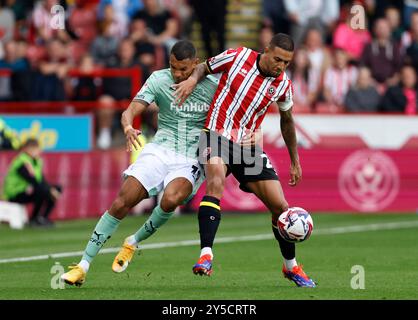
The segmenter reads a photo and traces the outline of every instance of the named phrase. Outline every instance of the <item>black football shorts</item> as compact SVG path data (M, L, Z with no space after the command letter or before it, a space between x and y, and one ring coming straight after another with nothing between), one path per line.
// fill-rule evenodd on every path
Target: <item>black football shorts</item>
M211 130L203 129L199 137L198 156L199 164L203 167L211 157L220 157L227 166L228 170L227 175L232 174L240 184L240 189L246 192L252 192L245 187L248 182L252 182L264 180L280 180L268 157L259 146L244 147Z

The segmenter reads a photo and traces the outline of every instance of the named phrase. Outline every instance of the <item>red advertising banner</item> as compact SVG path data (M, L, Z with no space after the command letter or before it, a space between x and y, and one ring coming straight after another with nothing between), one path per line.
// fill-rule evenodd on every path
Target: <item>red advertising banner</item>
M104 211L108 209L119 190L122 182L122 173L127 167L129 163L129 154L123 150L117 151L99 151L84 153L45 153L42 157L44 161L44 172L47 179L50 183L57 183L63 186L63 193L56 206L52 214L52 219L68 219L100 216ZM0 176L2 183L7 170L8 165L16 153L10 152L0 152Z
M279 174L285 194L290 206L300 206L312 212L324 211L335 212L416 212L418 205L418 150L386 151L366 149L323 149L299 150L303 173L303 179L297 187L289 187L287 183L289 179L289 156L285 149L265 146L265 151ZM111 204L118 192L122 182L122 173L129 164L129 156L124 150L116 151L80 153L47 153L43 155L45 163L45 174L50 183L60 183L64 189L63 195L59 200L52 216L55 219L68 219L100 216ZM232 176L227 178L227 186L221 203L223 211L236 211L253 212L266 210L264 206L254 195L242 192ZM0 178L3 182L7 167L15 153L0 152ZM192 201L192 205L196 209L204 193L203 186Z
M336 150L326 149L299 150L300 157L303 173L303 180L295 187L288 186L290 161L287 150L265 146L265 150L279 175L286 198L290 206L299 206L311 211L348 212L416 212L418 207L418 150L386 151L363 149L340 149ZM265 211L265 206L253 194L245 193L239 189L237 181L230 175L227 180L224 196L221 203L222 209L226 211ZM204 193L203 186L193 200L193 205L196 209Z

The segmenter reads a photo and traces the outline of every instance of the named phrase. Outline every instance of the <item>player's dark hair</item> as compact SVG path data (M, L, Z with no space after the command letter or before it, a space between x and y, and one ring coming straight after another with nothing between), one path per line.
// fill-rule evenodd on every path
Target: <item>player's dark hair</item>
M30 147L39 147L39 143L37 139L33 138L28 138L23 144L21 147L21 149L24 149Z
M171 54L173 54L177 60L181 61L187 59L194 59L196 56L196 50L194 46L191 41L185 40L181 40L177 42L174 45L171 50Z
M294 42L290 36L286 34L282 33L277 33L279 34L274 35L270 42L270 48L273 49L274 47L278 47L284 50L288 51L293 52L295 47L294 44Z

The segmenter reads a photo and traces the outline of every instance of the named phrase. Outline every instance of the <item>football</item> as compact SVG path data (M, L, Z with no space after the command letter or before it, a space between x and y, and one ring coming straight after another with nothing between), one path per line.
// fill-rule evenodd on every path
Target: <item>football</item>
M310 236L312 232L313 228L313 220L311 216L305 209L297 207L292 207L287 210L280 215L277 224L278 229L279 233L284 240L291 242L301 242L307 240Z

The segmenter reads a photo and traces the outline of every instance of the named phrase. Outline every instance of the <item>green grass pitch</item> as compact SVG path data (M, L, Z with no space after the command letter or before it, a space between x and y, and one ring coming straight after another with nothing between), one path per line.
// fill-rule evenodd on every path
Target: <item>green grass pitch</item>
M0 299L87 299L154 300L158 299L253 300L263 299L270 300L305 299L310 300L327 299L375 299L380 300L391 299L418 300L418 215L369 215L349 214L339 215L313 214L315 227L311 239L296 246L297 260L304 265L305 271L319 283L316 289L297 288L294 284L283 278L281 271L282 261L277 242L272 237L269 213L252 214L224 214L217 235L219 242L214 245L214 272L212 277L193 276L191 269L199 254L199 244L181 245L182 240L198 240L198 223L195 215L183 215L172 219L144 244L171 243L172 247L143 249L135 257L125 273L119 274L112 273L111 266L115 253L98 254L91 267L85 283L81 288L67 286L63 289L51 289L51 269L57 262L66 268L69 264L79 261L79 256L52 258L22 262L3 262L7 259L71 252L84 250L97 219L58 222L55 229L34 229L12 230L6 225L0 225ZM126 236L133 233L145 220L147 216L127 217L104 248L118 248ZM352 267L357 265L364 267L364 289L352 289L351 284L357 273L352 273ZM260 234L260 238L238 238Z

